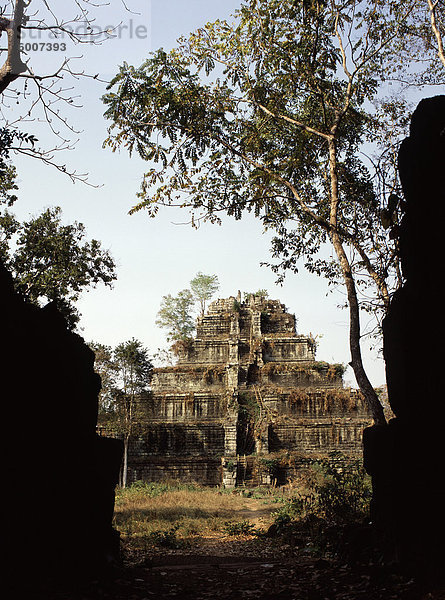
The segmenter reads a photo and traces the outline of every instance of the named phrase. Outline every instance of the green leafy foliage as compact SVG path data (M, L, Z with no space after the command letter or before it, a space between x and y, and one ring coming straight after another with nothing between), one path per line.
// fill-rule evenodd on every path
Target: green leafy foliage
M78 323L80 316L75 306L81 292L102 283L110 287L116 278L114 261L108 251L103 250L98 240L85 241L86 234L84 225L76 222L68 225L62 224L61 211L59 207L49 208L40 215L33 217L22 223L8 210L17 199L16 171L10 160L10 152L25 147L32 148L37 140L34 136L17 131L0 128L0 204L7 207L0 210L0 258L12 273L16 289L29 301L38 305L49 301L54 302L66 318L68 326L73 329Z
M133 338L118 345L113 352L114 361L117 369L117 381L118 389L125 395L129 395L133 396L147 390L151 378L152 366L148 356L148 351L139 340Z
M100 242L96 240L85 241L86 232L83 224L76 222L66 225L62 223L61 210L58 206L46 210L40 215L20 224L9 212L4 214L0 223L2 235L0 249L3 258L14 279L16 289L29 301L38 305L49 301L54 302L65 316L70 327L74 328L80 319L75 304L82 292L101 283L110 287L116 278L114 261L108 251L102 249Z
M269 297L268 291L265 289L259 289L259 290L253 293L249 292L244 292L244 300L245 302L249 302L252 297L256 300L264 301L265 300Z
M89 345L93 351L95 356L95 372L101 376L101 389L99 393L99 415L104 415L113 413L114 409L115 389L115 380L117 376L118 367L113 357L113 351L111 347L103 344L92 342Z
M340 453L331 453L329 458L319 462L326 477L326 482L317 488L318 496L318 506L321 513L328 519L347 520L361 518L369 515L369 506L372 494L370 480L360 460L348 460Z
M11 149L15 133L5 128L0 128L0 203L10 206L16 201L17 197L14 192L18 189L16 182L16 170L9 160Z
M0 204L4 204L11 207L17 199L15 192L18 188L16 181L16 170L10 160L10 155L12 151L17 150L17 147L24 146L29 149L33 148L37 140L33 135L24 133L17 130L9 129L0 126Z
M248 520L245 520L237 522L235 521L230 521L225 523L224 529L227 534L233 536L244 536L255 535L256 531L255 525Z
M364 470L362 461L351 459L339 452L331 452L329 457L312 461L310 467L313 473L312 482L305 491L300 491L286 501L279 511L275 512L275 524L278 531L282 531L295 521L314 516L330 522L341 523L360 521L369 516L369 510L372 493L370 479Z
M196 276L190 281L190 288L194 297L200 306L200 313L202 317L205 313L206 303L216 292L219 288L219 283L217 275L208 275L198 272Z
M124 440L124 461L122 471L122 485L126 488L128 449L129 441L136 425L147 421L147 397L152 374L153 366L148 356L148 351L139 340L133 338L120 344L113 349L104 345L95 343L90 344L91 349L95 352L95 368L102 381L102 389L100 393L99 418L99 424L110 430Z
M148 355L148 351L139 340L132 339L118 345L114 348L93 342L88 344L95 354L95 371L100 375L102 384L99 400L99 423L109 427L125 437L129 437L136 422L145 421L145 412L143 398L149 391L153 367Z
M12 239L19 229L20 223L7 208L12 206L17 199L16 192L18 188L16 181L16 170L10 160L10 155L14 144L14 140L19 139L27 140L28 136L19 132L2 127L0 130L0 208L0 248L0 259L6 263L9 256L9 249ZM29 136L30 143L34 144L34 138ZM3 206L8 207L3 210Z
M203 316L206 308L206 303L215 293L219 288L218 276L214 275L206 275L199 271L196 276L190 282L190 289L185 289L181 291L175 296L168 294L162 298L160 309L157 315L156 323L159 327L167 329L167 341L174 342L172 349L176 353L186 346L195 330L194 315L195 302L199 303L201 316Z
M156 323L159 327L167 329L168 332L167 339L169 341L187 340L191 336L195 328L192 312L194 305L193 293L186 289L181 291L175 297L170 294L163 296L161 303L160 309L157 316Z

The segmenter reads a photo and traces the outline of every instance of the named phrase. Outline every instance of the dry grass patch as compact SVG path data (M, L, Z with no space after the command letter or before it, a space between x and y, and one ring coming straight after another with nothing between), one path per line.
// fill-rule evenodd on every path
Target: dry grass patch
M249 514L255 517L256 512L267 512L267 503L271 510L277 506L271 500L246 498L237 492L233 493L214 488L204 488L192 485L168 484L148 484L138 483L128 488L117 492L115 515L115 526L120 532L126 547L130 547L134 552L138 549L142 551L154 546L168 548L184 547L188 544L199 544L200 541L216 535L227 535L227 523L242 523L249 519Z

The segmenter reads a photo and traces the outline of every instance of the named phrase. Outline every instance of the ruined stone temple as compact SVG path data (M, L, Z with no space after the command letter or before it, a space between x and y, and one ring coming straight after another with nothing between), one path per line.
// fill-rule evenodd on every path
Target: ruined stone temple
M155 369L152 384L152 396L147 399L147 424L142 426L130 445L129 460L129 481L140 480L154 481L166 478L187 480L212 485L223 483L227 486L245 483L267 483L274 479L284 482L305 458L317 457L335 449L351 454L360 453L363 427L370 423L370 417L358 393L343 387L343 365L315 361L316 344L312 336L296 334L295 317L278 301L250 296L250 300L241 302L240 293L237 298L220 299L211 304L206 315L198 318L196 338L179 346L176 366Z

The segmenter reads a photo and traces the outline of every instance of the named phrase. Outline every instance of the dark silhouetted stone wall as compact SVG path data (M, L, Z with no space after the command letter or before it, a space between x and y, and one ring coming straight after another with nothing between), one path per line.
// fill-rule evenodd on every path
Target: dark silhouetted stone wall
M365 465L374 478L373 520L392 541L396 557L410 570L431 578L445 575L445 494L443 480L445 461L444 427L445 405L441 373L445 327L443 292L445 189L445 95L422 100L413 114L409 138L402 143L399 153L399 169L406 205L399 232L400 253L405 284L395 295L384 323L384 353L386 365L389 401L396 418L392 419L387 427L372 427L365 431Z
M14 292L11 276L0 264L1 391L3 419L2 444L4 504L1 529L3 555L2 566L10 585L34 584L54 580L76 580L98 574L119 558L119 539L111 524L114 506L114 489L117 482L122 453L121 442L96 436L97 405L101 379L94 371L94 355L80 336L67 330L64 319L52 304L41 309L26 302Z

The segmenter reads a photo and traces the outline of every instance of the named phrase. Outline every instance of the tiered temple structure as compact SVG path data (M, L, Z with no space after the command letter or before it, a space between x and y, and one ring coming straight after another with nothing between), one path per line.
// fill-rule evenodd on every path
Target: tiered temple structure
M296 333L295 319L280 302L253 295L242 303L239 293L237 298L220 299L211 304L206 315L198 318L196 339L179 344L177 366L155 369L152 383L153 393L148 400L148 425L143 425L130 446L129 463L129 481L140 479L151 481L167 478L194 481L204 484L233 486L244 483L267 483L273 478L285 481L305 458L324 455L333 450L360 454L363 429L371 420L359 394L343 387L343 366L315 360L316 344L314 338Z

